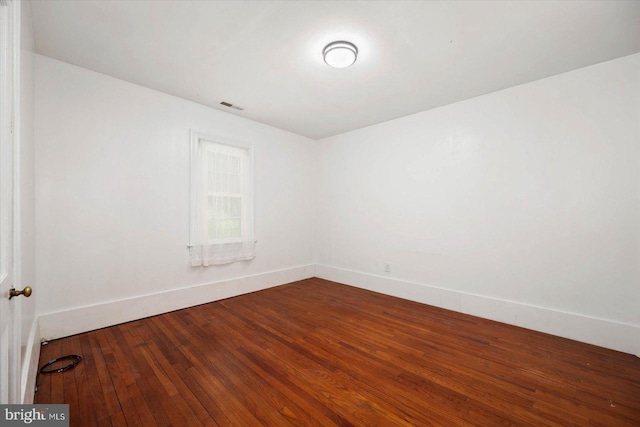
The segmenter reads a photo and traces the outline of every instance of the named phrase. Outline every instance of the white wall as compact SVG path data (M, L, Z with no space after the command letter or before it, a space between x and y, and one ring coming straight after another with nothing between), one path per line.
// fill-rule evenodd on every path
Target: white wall
M640 67L640 54L626 57L326 139L320 141L320 174L316 272L319 276L395 295L640 354ZM383 263L391 262L391 273L383 273Z
M38 292L37 308L44 337L49 338L66 335L283 283L313 276L314 182L316 143L306 138L45 57L36 55L36 245ZM253 144L255 152L257 257L252 261L205 268L190 268L187 248L189 224L189 129ZM254 277L268 277L260 283Z
M254 122L40 56L36 56L36 250L38 289L37 310L45 337L62 336L311 276L316 275L345 283L630 352L640 353L640 172L640 55L634 55L316 142ZM256 151L256 226L259 254L255 260L223 267L188 268L188 142L190 129L254 143ZM382 272L385 262L391 262L391 273Z

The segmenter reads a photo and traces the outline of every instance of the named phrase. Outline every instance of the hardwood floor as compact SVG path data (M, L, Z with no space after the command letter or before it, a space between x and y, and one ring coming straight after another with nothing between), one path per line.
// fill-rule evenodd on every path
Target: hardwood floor
M466 426L523 425L640 426L640 358L630 355L321 280L311 279L54 341L42 347L40 365L61 355L78 354L85 359L75 368L59 374L41 375L35 403L69 403L72 426L170 426L332 426Z

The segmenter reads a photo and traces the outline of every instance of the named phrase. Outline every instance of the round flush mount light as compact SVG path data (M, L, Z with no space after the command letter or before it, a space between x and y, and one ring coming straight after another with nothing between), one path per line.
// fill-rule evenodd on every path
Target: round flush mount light
M358 53L357 47L352 43L345 41L336 41L329 44L324 48L323 53L324 61L329 65L335 68L345 68L350 66L356 61Z

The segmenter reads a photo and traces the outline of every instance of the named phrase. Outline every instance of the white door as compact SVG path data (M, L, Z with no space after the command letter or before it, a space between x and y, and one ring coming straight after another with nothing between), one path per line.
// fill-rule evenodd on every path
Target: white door
M15 192L14 181L14 164L17 143L14 130L17 90L14 78L17 72L18 41L17 36L19 13L19 2L7 0L0 0L0 403L20 403L20 351L20 335L19 306L21 297L9 299L9 290L13 288L15 277L15 251L16 243L14 199Z

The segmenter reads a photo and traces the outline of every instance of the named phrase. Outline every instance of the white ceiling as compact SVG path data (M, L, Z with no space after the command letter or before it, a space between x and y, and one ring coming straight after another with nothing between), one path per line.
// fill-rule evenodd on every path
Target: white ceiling
M105 74L316 139L318 139L634 53L640 52L640 1L441 1L35 1L31 1L36 52ZM361 53L354 67L334 70L322 62L322 47L335 40L347 40L356 44ZM219 105L222 100L246 108L243 112Z

